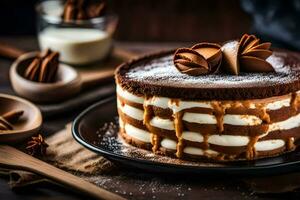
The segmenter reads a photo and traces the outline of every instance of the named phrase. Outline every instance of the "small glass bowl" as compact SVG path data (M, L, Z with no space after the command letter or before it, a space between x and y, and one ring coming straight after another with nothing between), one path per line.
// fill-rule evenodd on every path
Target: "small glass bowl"
M64 8L64 2L60 0L49 0L47 1L43 1L38 4L36 8L38 19L37 17L38 37L39 45L42 50L49 48L60 53L60 60L63 62L74 65L84 65L105 59L111 52L113 44L113 37L118 21L118 17L113 14L108 14L102 17L94 18L86 20L76 20L64 22L61 16Z

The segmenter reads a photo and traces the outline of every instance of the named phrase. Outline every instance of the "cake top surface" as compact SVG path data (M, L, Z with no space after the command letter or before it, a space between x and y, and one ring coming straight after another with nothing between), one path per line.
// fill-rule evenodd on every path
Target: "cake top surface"
M248 99L257 99L283 95L300 90L300 63L299 54L285 51L274 51L272 55L265 60L271 64L276 72L260 73L250 73L242 72L237 76L223 73L213 74L209 74L201 76L192 76L181 73L177 70L173 62L173 56L174 50L166 52L162 52L157 54L148 55L128 63L121 65L116 71L116 78L118 83L124 88L137 95L162 96L173 98L209 100L225 100Z

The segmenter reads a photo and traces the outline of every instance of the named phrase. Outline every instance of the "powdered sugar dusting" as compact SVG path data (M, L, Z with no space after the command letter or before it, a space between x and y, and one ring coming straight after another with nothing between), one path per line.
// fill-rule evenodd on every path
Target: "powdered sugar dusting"
M278 73L282 73L287 74L291 72L290 67L291 66L285 66L282 57L276 56L273 54L271 56L266 59L266 61L270 63L273 67L277 74Z
M237 51L238 43L238 41L231 41L233 42L228 42L224 45L223 45L221 49L223 52L226 48L228 51L234 52Z
M161 84L179 87L192 87L207 88L230 87L243 87L251 85L258 85L262 84L266 85L275 85L292 82L297 78L297 73L291 73L291 67L285 64L281 56L277 56L275 53L266 60L274 67L276 73L241 73L237 76L229 75L221 74L223 75L213 74L207 75L194 77L179 72L176 68L173 63L173 55L169 55L151 60L138 64L129 70L125 76L129 79L136 81L142 81L154 85Z

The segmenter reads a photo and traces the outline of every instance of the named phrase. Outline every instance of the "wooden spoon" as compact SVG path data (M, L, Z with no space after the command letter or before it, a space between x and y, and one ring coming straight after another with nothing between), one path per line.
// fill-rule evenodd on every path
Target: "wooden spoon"
M124 200L124 198L99 187L71 174L57 168L53 166L26 154L12 147L5 145L0 145L0 165L11 168L29 171L40 175L50 179L63 185L79 191L99 199L118 200Z
M0 93L0 115L2 115L10 111L24 111L24 113L20 120L15 124L14 125L14 130L5 131L0 133L0 143L4 143L6 144L11 143L15 144L22 141L27 138L35 134L39 131L42 124L42 116L40 111L35 105L28 101L24 99L14 96Z

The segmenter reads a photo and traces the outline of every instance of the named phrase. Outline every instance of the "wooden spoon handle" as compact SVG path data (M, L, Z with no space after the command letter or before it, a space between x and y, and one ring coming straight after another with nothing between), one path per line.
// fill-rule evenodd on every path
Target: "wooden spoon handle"
M16 59L20 56L26 52L22 50L4 43L0 42L0 56L3 57L11 59Z
M94 185L82 179L64 171L44 162L26 154L12 147L4 145L0 145L0 164L5 165L12 168L26 170L38 174L55 181L64 185L72 188L94 197L102 199L119 200L124 200L124 198Z

